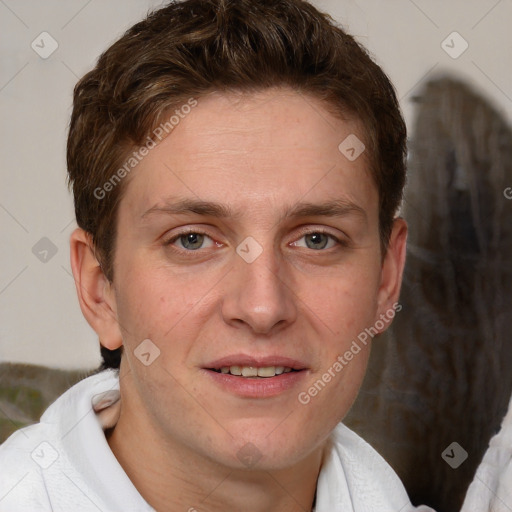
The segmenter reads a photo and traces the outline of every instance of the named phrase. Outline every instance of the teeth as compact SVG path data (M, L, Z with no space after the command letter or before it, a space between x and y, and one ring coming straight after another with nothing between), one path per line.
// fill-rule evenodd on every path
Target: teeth
M243 367L242 368L242 376L245 377L254 377L258 376L258 369L255 367L249 367L245 366Z
M237 376L250 377L261 377L265 378L272 377L279 375L283 373L288 373L292 371L292 369L288 367L276 366L263 367L241 366L232 366L228 367L223 367L215 371L217 371L223 374L229 374Z
M257 375L260 377L272 377L276 375L275 371L275 367L263 367L257 369Z
M242 368L238 366L232 366L229 368L229 372L233 375L237 375L238 376L242 375Z

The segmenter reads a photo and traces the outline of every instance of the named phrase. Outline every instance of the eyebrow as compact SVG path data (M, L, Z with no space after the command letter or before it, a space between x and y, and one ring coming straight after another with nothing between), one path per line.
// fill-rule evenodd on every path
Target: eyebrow
M194 214L219 218L239 218L243 216L243 210L233 210L230 206L215 202L192 199L177 199L169 198L164 201L156 204L141 215L141 219L145 219L149 214L161 213L171 215L179 215ZM280 217L279 221L289 218L293 219L307 217L342 217L351 214L355 214L367 221L367 216L366 212L362 207L347 199L339 199L318 203L302 202L285 209Z
M229 206L214 202L190 199L177 199L169 198L160 203L156 204L141 215L142 219L151 214L158 213L163 213L171 215L190 214L195 214L220 218L231 217L238 217L241 212L234 212Z
M320 203L299 203L286 212L285 213L282 218L290 217L290 218L313 217L342 217L351 214L355 214L362 217L366 221L367 217L366 211L362 207L351 201L346 199L339 199Z

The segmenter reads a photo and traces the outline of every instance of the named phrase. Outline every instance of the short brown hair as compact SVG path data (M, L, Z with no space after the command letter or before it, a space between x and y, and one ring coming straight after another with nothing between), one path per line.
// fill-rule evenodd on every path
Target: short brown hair
M250 92L277 86L291 87L300 93L319 98L334 115L350 115L362 123L364 142L379 197L379 225L382 249L386 248L396 212L401 200L405 179L406 129L393 86L381 68L371 59L366 50L334 23L331 17L302 0L186 0L182 2L172 1L132 27L100 57L95 68L84 76L76 85L67 148L68 180L73 189L77 224L91 235L102 270L110 281L114 280L113 258L115 246L117 210L126 186L126 178L98 199L98 192L119 170L133 149L140 147L168 112L191 98L198 98L214 91ZM118 366L117 358L106 366Z

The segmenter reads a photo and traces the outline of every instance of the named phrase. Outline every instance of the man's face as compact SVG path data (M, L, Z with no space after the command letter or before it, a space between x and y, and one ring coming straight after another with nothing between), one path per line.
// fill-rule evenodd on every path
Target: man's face
M260 458L258 465L265 468L285 468L317 449L353 403L364 375L370 348L365 344L341 370L335 364L363 330L372 326L389 305L381 296L382 268L378 224L378 195L369 173L365 154L351 162L337 147L351 133L363 138L355 123L344 122L330 115L317 100L283 89L242 96L215 94L203 99L133 171L119 210L115 259L114 302L124 346L121 374L122 410L151 435L233 467L244 467L247 457ZM314 392L307 392L330 369L331 378ZM231 375L240 371L251 376L259 370L265 377Z

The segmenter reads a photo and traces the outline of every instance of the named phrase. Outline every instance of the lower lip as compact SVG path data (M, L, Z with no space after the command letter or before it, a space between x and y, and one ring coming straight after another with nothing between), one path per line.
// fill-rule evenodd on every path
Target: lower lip
M308 372L305 370L295 371L281 374L273 377L261 378L251 378L219 373L212 370L202 369L218 386L231 393L242 397L255 398L264 398L276 396L297 386L304 378Z

